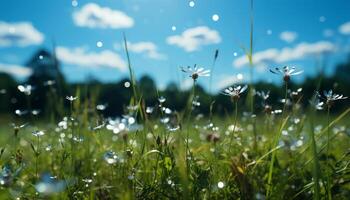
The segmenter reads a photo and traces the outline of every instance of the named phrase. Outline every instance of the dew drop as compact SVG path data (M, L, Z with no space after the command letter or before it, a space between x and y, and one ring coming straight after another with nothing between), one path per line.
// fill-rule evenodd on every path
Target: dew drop
M195 6L195 2L194 1L190 1L189 4L190 7L194 7Z
M233 54L236 58L238 54L239 53L235 52Z
M176 26L172 26L171 30L172 28L172 31L176 31L177 27Z
M217 186L218 184L218 188L220 188L220 189L224 187L224 183L221 181L219 182L218 182Z

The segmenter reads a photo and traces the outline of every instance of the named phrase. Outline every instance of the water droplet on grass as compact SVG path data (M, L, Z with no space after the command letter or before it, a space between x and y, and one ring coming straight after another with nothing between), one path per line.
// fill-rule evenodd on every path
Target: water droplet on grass
M220 181L221 182L217 182L219 183L217 184L219 189L220 189L224 187L224 183Z

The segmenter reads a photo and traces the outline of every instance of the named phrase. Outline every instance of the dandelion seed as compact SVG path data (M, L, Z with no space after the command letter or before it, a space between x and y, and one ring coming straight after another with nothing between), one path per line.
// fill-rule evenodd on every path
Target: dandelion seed
M43 60L44 56L43 58L43 55L39 55L39 59L42 60Z
M78 97L68 96L66 96L66 99L71 102L76 100L77 98L78 100Z
M212 20L216 22L218 21L220 17L218 16L220 15L215 14L213 15L212 16Z
M282 75L283 77L283 79L286 83L287 82L289 81L291 76L299 75L300 74L304 72L302 71L294 71L296 70L295 67L289 68L288 66L284 66L283 69L281 69L277 67L274 70L270 69L270 72L275 74Z
M175 26L173 26L171 27L172 31L176 31L177 27Z
M237 101L240 97L241 94L246 90L248 86L246 84L245 86L241 87L243 86L238 86L230 87L226 89L222 92L223 95L230 96L233 101Z
M192 69L189 65L187 68L183 68L182 66L181 70L185 73L191 74L188 76L190 77L195 81L200 77L202 77L200 76L206 77L210 76L210 70L206 70L203 68L197 68L197 65L195 65Z
M195 6L195 2L194 1L190 1L189 4L190 7L194 7Z
M239 53L235 52L233 53L234 57L237 57L239 55L237 54Z

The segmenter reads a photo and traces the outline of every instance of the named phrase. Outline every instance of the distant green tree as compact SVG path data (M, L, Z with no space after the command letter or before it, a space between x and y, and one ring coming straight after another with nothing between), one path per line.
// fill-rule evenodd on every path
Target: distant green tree
M17 101L16 94L17 82L8 74L4 73L0 73L0 112L6 113L8 112L12 112L14 109L14 105Z
M155 84L153 80L150 76L144 75L146 76L142 76L138 82L139 87L142 97L147 105L149 105L147 104L153 105L156 103L157 99L157 89Z

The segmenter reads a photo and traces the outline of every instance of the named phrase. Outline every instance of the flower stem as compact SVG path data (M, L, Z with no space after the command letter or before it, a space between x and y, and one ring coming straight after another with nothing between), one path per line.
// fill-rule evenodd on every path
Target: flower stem
M232 143L235 131L239 129L235 126L237 126L237 122L238 108L238 102L239 101L235 100L235 110L234 125L233 132L230 138L229 148L231 151Z
M287 102L288 88L288 83L289 82L285 81L285 93L284 102L283 111L282 112L285 117L285 114L287 106Z
M331 187L330 179L330 175L328 169L330 169L329 158L330 139L330 106L328 106L327 109L327 137L326 154L326 164L327 170L326 168L327 184L327 192L328 200L332 200Z

